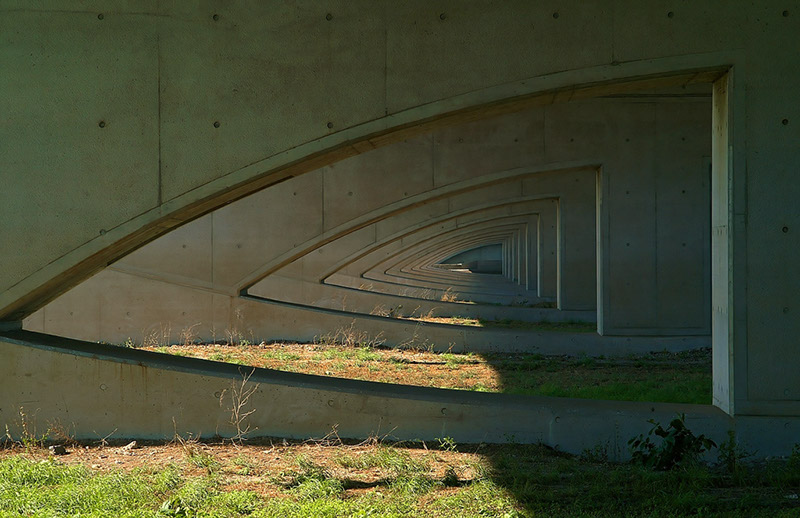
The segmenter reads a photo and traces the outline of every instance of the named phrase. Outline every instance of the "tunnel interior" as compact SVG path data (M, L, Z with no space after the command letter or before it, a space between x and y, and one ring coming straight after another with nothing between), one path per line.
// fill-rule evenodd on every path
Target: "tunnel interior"
M711 84L701 83L652 90L630 91L524 109L437 129L332 163L240 199L177 228L119 260L26 318L24 329L75 339L118 344L165 345L189 341L306 342L348 326L393 347L425 346L434 350L485 353L512 352L608 356L663 350L676 352L711 346ZM459 318L480 321L567 322L593 326L594 333L534 332L459 325Z

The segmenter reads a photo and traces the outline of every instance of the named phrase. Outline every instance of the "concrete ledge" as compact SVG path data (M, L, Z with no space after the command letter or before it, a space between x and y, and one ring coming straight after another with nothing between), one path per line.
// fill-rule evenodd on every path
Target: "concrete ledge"
M447 435L459 442L540 442L565 451L576 452L602 444L615 459L627 455L626 440L649 429L648 418L666 422L679 412L685 412L692 429L719 437L727 429L729 418L712 406L580 400L507 395L418 387L339 379L254 368L249 384L257 388L250 402L256 410L248 424L258 427L257 435L299 438L322 437L336 427L341 437L356 438L386 434L389 438L430 440ZM0 335L0 354L5 358L0 379L0 424L6 424L16 434L14 419L20 407L38 421L39 430L47 423L58 421L74 430L76 438L90 439L104 436L113 431L116 437L162 439L189 432L206 437L232 435L228 397L232 384L242 383L242 367L234 365L59 338L21 330Z
M349 327L370 337L380 337L386 346L408 346L430 348L435 351L472 352L478 353L511 352L600 356L615 356L656 351L676 352L711 346L710 336L630 337L604 336L592 332L582 333L553 331L548 332L508 329L498 329L433 323L368 315L358 315L344 311L326 309L243 295L237 302L242 315L258 336L264 336L259 330L270 330L272 340L311 341L326 333Z

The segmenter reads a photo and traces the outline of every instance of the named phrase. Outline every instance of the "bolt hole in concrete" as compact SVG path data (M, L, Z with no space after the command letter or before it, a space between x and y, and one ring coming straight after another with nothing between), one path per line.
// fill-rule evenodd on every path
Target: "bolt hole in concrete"
M673 18L674 16L674 12L671 11L667 13L668 18Z
M212 18L214 21L218 21L220 17L219 16L218 14L214 14L212 17Z
M218 128L220 127L220 123L219 121L215 121L213 124L214 128Z
M554 12L552 16L555 19L559 18L559 14L558 12Z
M789 121L789 120L785 118L781 120L783 125L788 125Z
M104 19L104 15L105 14L101 13L97 15L98 20L102 20Z
M782 232L784 233L788 233L789 229L788 226L783 226L782 228Z
M105 121L100 121L98 124L98 125L100 128L104 128L106 125Z
M327 13L325 18L326 18L327 21L331 21L333 17L331 13Z
M447 17L446 13L441 13L439 16L440 20L445 20Z
M788 10L784 10L782 13L783 18L784 17L788 17L789 16L789 12Z
M328 122L327 124L327 128L332 129L334 126L335 125L331 122Z

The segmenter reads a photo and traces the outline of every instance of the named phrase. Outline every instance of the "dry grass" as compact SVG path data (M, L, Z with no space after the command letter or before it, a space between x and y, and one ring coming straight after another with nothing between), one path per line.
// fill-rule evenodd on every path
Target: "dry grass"
M247 346L207 345L174 346L148 349L167 353L264 368L343 378L420 386L479 391L585 398L694 403L711 403L711 370L710 349L678 354L654 354L618 359L600 359L530 354L493 354L489 355L436 353L420 350L318 344L285 344L278 343Z

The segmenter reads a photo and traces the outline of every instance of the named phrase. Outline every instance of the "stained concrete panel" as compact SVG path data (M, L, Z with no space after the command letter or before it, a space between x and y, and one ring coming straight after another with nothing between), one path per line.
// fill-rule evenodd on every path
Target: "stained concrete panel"
M540 108L440 130L434 133L434 155L435 183L437 187L481 175L510 170L542 162L545 156L544 119L544 110Z
M432 152L432 138L427 135L374 150L369 153L348 159L323 169L324 187L324 224L325 230L331 229L367 212L383 207L395 201L404 199L429 190L433 187Z
M322 170L296 177L225 207L213 213L213 240L214 284L237 291L242 280L263 265L300 245L323 232L323 185Z
M56 299L53 303L40 310L43 317L43 331L47 333L63 334L78 339L93 341L100 341L105 339L101 333L102 328L100 295L106 283L116 277L115 273L107 270L99 273L80 285Z
M776 70L758 70L765 76L752 81L771 85L769 90L759 90L747 98L754 108L747 113L749 126L747 138L749 154L747 164L747 270L747 395L751 400L800 401L800 382L796 367L800 359L796 338L800 333L800 307L797 302L797 295L800 291L800 275L797 270L800 254L798 201L800 197L800 183L798 177L797 145L800 140L800 110L797 106L796 83L785 83L784 74L800 78L800 68L795 65L792 69ZM775 380L767 384L762 380Z
M411 209L391 218L384 219L376 223L376 236L379 240L395 234L415 224L420 224L441 216L449 212L449 199L443 199L441 200L433 201L416 208Z
M0 276L1 292L44 265L33 256L47 263L158 204L158 60L156 28L145 15L124 13L125 5L90 3L83 12L61 11L61 3L49 3L60 11L18 9L5 5L0 8L0 34L4 34L0 50L0 84L0 110L6 122L0 128L0 156L4 157L0 183L14 186L13 195L3 196L0 206L0 221L23 227L28 238L13 240L9 231L0 234L4 268L9 275ZM96 13L110 7L122 8L99 20ZM152 3L140 6L145 12Z
M489 185L484 185L478 190L470 191L448 199L450 212L467 209L485 204L487 200L497 200L518 197L522 194L522 183L518 180L511 181L504 181Z
M337 263L345 258L354 250L360 250L374 243L376 239L374 226L371 225L349 233L339 239L335 243L320 247L296 261L301 265L303 277L309 279L315 278L320 279L323 273L333 264Z
M628 125L614 134L614 160L609 163L604 163L601 177L609 186L603 209L608 211L608 246L604 251L607 271L605 281L608 291L608 301L603 323L609 328L643 328L656 319L657 309L654 297L643 295L656 293L656 239L655 226L656 210L655 179L655 105L650 105L629 114ZM637 304L629 305L626 301L637 300Z
M710 157L703 154L710 153L710 139L697 138L696 134L710 135L710 113L695 108L689 103L665 103L656 106L656 121L660 137L656 142L657 156L673 156L670 162L658 160L654 167L656 178L656 278L657 322L664 328L694 330L699 334L710 334L710 241ZM689 132L696 136L687 138Z
M485 78L490 77L499 84L592 64L611 61L612 11L606 4L522 1L497 3L484 1L467 3L454 0L432 4L423 0L393 4L387 19L387 109L392 113L418 105L422 102L474 91L485 86ZM426 78L422 82L413 80L420 75Z
M574 310L594 309L596 305L596 269L587 266L596 262L595 219L596 215L595 196L597 171L590 169L576 171L538 174L532 176L523 182L523 194L528 195L544 193L552 193L555 189L562 195L559 199L558 233L559 251L558 255L559 271L559 308Z
M655 4L647 2L633 2L625 0L614 0L613 7L614 24L620 31L615 31L613 41L613 59L619 62L631 60L708 52L726 48L740 48L747 39L747 31L753 24L754 10L736 9L729 1L715 0L700 2L685 1L668 4ZM771 1L764 3L764 14L779 17L784 4ZM773 9L767 8L769 4L775 5ZM756 14L757 23L762 23Z
M113 265L117 268L158 277L163 280L171 280L177 283L211 286L213 282L212 266L213 262L213 236L212 227L215 214L202 217L188 225L179 228L159 239L135 251Z
M508 216L512 214L511 207L502 205L501 206L489 208L485 210L471 212L455 218L455 221L458 226L464 226L477 221L480 221Z
M211 0L191 4L173 3L163 9L169 23L161 23L158 37L161 48L161 139L163 198L168 200L209 181L285 150L364 121L384 116L384 34L382 8L368 8L346 1L338 1L324 5L309 3L220 4ZM331 20L326 19L327 13L335 13Z
M206 337L210 335L209 328L217 325L213 320L197 318L197 315L213 316L213 293L201 290L187 289L155 280L145 279L129 275L118 275L109 279L104 286L106 290L99 294L101 325L101 336L117 337L120 344L129 338L137 344L162 345L173 343L184 343L200 336Z

